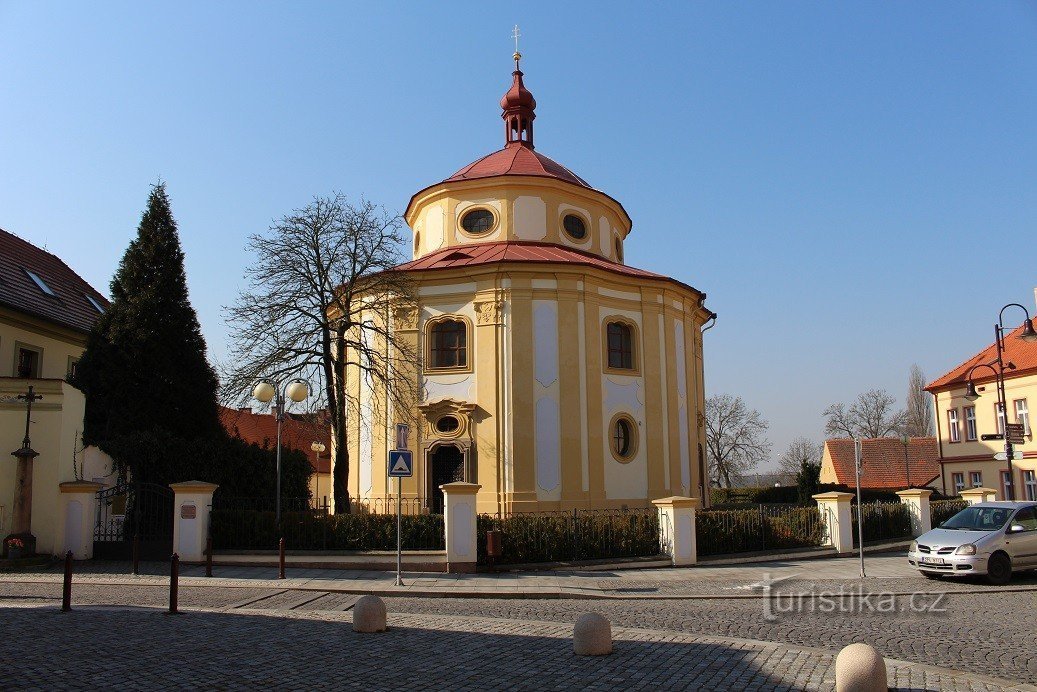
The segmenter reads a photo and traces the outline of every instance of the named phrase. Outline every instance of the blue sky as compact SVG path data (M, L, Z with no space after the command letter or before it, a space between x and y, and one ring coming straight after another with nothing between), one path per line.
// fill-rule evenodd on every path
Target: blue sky
M706 338L707 389L740 395L769 420L776 455L798 434L821 440L823 408L874 386L889 389L903 401L909 366L917 361L932 379L988 343L999 307L1014 300L1033 308L1037 275L1030 259L1037 218L1037 4L1020 2L578 3L65 3L0 1L0 226L57 253L103 292L137 224L150 185L160 177L168 183L186 254L190 288L213 356L227 358L222 310L241 288L245 237L316 195L338 190L402 210L411 194L502 145L498 100L510 82L511 25L520 23L526 82L538 100L537 148L623 202L635 223L625 251L630 264L677 277L705 291L720 320Z

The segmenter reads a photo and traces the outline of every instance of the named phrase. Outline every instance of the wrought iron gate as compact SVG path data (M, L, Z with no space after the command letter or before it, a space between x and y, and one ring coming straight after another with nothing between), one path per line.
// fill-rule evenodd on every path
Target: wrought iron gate
M172 552L174 494L170 488L150 483L121 483L113 487L100 491L96 495L98 506L94 537L94 559L114 559L123 560L132 558L134 540L139 541L141 560L166 560Z

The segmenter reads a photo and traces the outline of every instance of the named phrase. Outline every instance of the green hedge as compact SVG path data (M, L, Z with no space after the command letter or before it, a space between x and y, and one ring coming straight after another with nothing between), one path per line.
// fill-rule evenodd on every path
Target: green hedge
M824 523L817 507L785 508L774 517L757 509L725 510L705 510L696 513L697 551L699 555L709 555L818 546L823 545L825 541Z
M657 512L624 512L599 514L590 512L547 514L516 514L504 518L487 515L478 516L477 537L480 564L488 563L486 551L486 532L493 529L501 532L502 556L496 560L496 564L514 564L590 560L657 555L659 551L659 535Z
M939 527L944 522L969 505L965 500L957 499L951 499L949 500L938 500L930 502L931 524L933 528Z
M912 535L909 505L898 502L863 503L863 531L865 544L872 542L908 538ZM857 520L858 507L853 504L851 514L854 545L859 545L858 518Z
M800 504L797 486L730 488L712 488L710 492L711 506L720 509L748 508L752 505L765 504ZM893 490L870 489L862 488L861 495L864 502L896 502L900 500ZM853 493L856 498L856 489L845 485L833 484L821 484L818 488L818 493L835 491ZM803 506L814 504L812 499Z
M278 530L274 512L246 510L213 510L211 517L211 533L215 550L242 549L276 549L280 538L284 536L288 550L396 550L396 516L392 514L337 514L325 515L320 511L298 512L282 512L282 529ZM445 550L443 516L430 515L404 515L401 520L402 545L404 550Z

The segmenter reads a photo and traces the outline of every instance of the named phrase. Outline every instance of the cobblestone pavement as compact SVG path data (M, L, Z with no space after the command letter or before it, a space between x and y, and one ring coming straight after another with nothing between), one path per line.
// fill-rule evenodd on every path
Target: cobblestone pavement
M803 612L782 612L797 605L795 599L733 599L649 600L481 599L386 597L389 613L412 615L421 618L446 616L467 622L471 618L489 618L494 622L535 621L545 626L570 627L580 613L592 610L605 614L615 627L665 631L687 643L706 637L727 637L775 642L784 646L825 648L826 661L842 646L857 641L868 641L890 658L1022 682L1037 680L1037 661L1032 655L1037 596L1034 592L994 592L986 593L957 593L915 601L916 605L936 608L943 613L911 612L911 597L892 598L893 612L868 612L885 602L846 597L835 602L847 612L821 612L821 599L805 599L797 604ZM262 612L324 619L351 607L358 597L352 594L284 588L180 587L180 607L223 609L225 613ZM73 603L78 607L88 604L165 606L169 590L160 586L123 586L76 583ZM20 604L56 606L60 599L60 583L0 583L0 606ZM0 616L0 628L6 628L6 619Z
M834 688L833 652L716 637L694 637L664 631L614 627L615 651L608 657L576 657L571 650L572 623L400 614L391 604L388 633L364 635L350 631L350 613L301 611L192 611L171 617L155 609L80 606L68 614L49 606L0 607L0 685L5 689L167 688L190 689L310 689L318 687L372 690L718 689L767 690L789 689L830 690ZM1012 688L996 681L892 661L888 667L891 685L901 690L999 690Z

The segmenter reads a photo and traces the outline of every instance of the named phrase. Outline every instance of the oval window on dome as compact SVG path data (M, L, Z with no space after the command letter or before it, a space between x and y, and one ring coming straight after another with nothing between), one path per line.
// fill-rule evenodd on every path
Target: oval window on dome
M491 231L495 223L495 216L490 210L482 208L470 210L463 215L460 222L463 230L472 235L479 235Z
M587 234L585 221L580 217L573 214L567 214L563 219L563 227L566 233L575 240L581 240L585 239Z
M457 417L450 415L441 416L436 422L435 427L438 433L445 434L451 434L457 431L460 427L460 422Z

